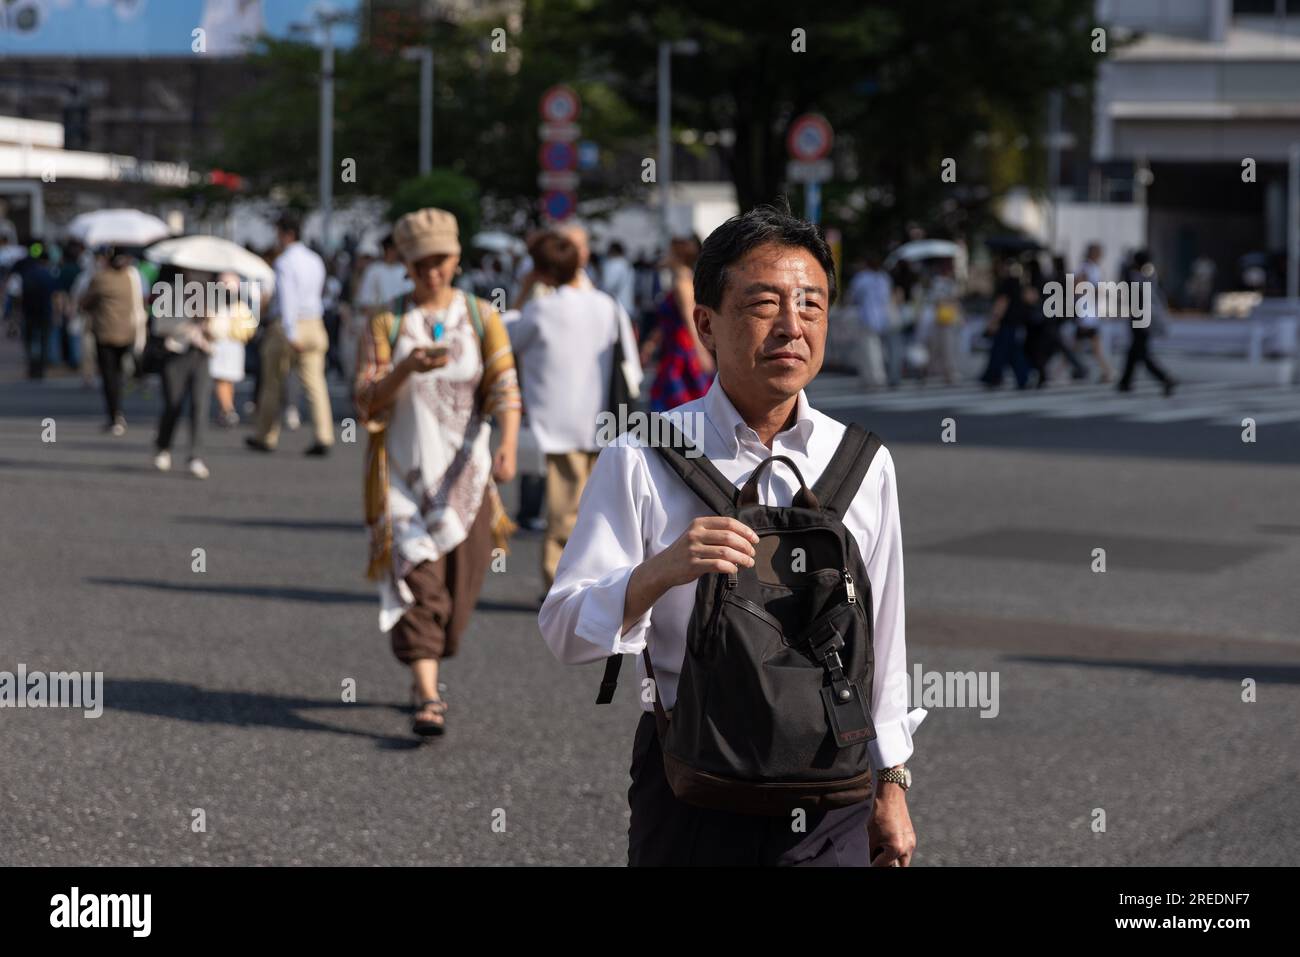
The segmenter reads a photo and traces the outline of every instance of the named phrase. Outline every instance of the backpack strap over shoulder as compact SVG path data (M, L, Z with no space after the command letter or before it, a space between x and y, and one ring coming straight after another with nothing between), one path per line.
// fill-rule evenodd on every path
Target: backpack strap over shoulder
M824 510L841 518L847 511L882 443L880 438L873 432L868 432L854 422L847 427L845 433L830 462L814 484L812 491Z
M404 293L392 302L391 311L393 319L389 329L389 342L390 352L394 348L399 337L404 317L407 310L407 297Z
M484 326L481 317L477 297L472 293L468 292L464 292L467 303L469 315L474 326L478 339L482 342L485 335Z
M687 451L695 451L695 447L686 439L671 421L662 416L657 416L660 424L659 436L668 435L668 442L657 442L657 450L665 461L692 491L717 514L727 516L734 514L738 500L738 489L701 453L694 456L687 455Z

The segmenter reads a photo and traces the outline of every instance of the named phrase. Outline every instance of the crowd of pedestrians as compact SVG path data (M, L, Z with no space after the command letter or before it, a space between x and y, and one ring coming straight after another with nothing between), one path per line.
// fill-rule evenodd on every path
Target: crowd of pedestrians
M937 380L950 385L963 381L962 359L976 338L987 343L988 358L978 380L990 389L1002 386L1009 372L1018 389L1043 388L1067 371L1071 381L1095 380L1104 384L1117 381L1106 353L1103 322L1136 319L1134 315L1105 316L1101 244L1089 243L1082 261L1071 270L1060 256L1050 257L1038 250L997 256L993 264L992 297L982 326L967 333L966 293L953 258L941 257L915 262L901 259L886 270L879 255L867 253L855 262L847 296L858 322L856 367L864 389L895 388L909 375L922 384ZM1176 384L1152 356L1151 338L1165 333L1168 309L1155 268L1145 250L1131 253L1114 282L1143 284L1150 289L1151 324L1133 324L1124 371L1116 385L1122 391L1131 391L1134 371L1143 365L1170 395ZM1072 282L1074 288L1062 290L1072 301L1068 310L1051 308L1050 284Z

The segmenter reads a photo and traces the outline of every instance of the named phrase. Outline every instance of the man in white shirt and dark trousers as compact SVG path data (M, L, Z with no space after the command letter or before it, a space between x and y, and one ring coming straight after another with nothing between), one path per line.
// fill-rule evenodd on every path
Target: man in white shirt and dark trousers
M874 792L858 803L807 812L806 818L749 814L686 803L669 783L655 717L656 697L671 720L687 655L686 641L701 576L733 578L756 565L758 534L741 522L707 507L659 453L631 431L601 451L587 484L578 518L539 616L540 630L556 657L569 665L604 661L610 655L647 652L653 673L637 662L643 712L633 745L628 864L857 865L908 866L916 843L904 797L911 776L902 765L912 753L912 734L925 712L907 713L903 567L894 466L887 449L879 448L841 516L870 579L861 608L872 616L874 667L869 696L874 737L866 743L876 778ZM835 283L832 256L818 229L783 210L761 207L719 226L704 244L694 273L695 320L702 343L715 357L718 373L707 395L673 410L696 424L692 440L724 480L740 486L769 456L783 455L814 485L847 433L844 425L811 408L803 389L821 369ZM788 506L807 491L787 469L766 468L755 489L761 506ZM714 698L730 697L715 686Z
M547 524L542 553L542 571L545 589L550 589L559 560L573 527L583 490L597 456L598 415L607 409L617 341L623 339L625 354L636 355L630 320L617 300L581 281L581 248L564 233L549 233L534 244L535 269L541 282L555 291L528 301L509 333L522 376L521 386L532 432L546 458L546 490Z
M246 438L246 444L252 449L263 452L274 451L278 441L285 381L291 369L297 375L309 403L316 440L305 454L319 456L327 455L334 441L332 414L325 377L325 366L329 343L324 320L323 297L326 273L322 258L299 241L300 226L296 217L286 213L277 224L278 239L281 250L274 263L276 281L274 296L279 319L269 329L260 351L264 366L257 403L256 437Z

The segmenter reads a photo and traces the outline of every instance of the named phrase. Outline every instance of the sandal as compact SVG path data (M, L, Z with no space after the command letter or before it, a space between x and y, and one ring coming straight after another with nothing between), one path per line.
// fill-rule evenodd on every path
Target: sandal
M447 709L447 704L442 698L429 698L419 702L413 722L412 729L415 734L422 737L437 736L442 735L445 731L445 716ZM431 711L433 718L421 718L420 714Z

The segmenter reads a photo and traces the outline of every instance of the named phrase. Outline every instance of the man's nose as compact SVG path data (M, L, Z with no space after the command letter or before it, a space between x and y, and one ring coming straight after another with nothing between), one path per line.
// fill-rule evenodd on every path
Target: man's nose
M798 295L783 299L781 308L774 322L772 330L773 334L785 339L796 339L802 337L802 324L800 319Z

